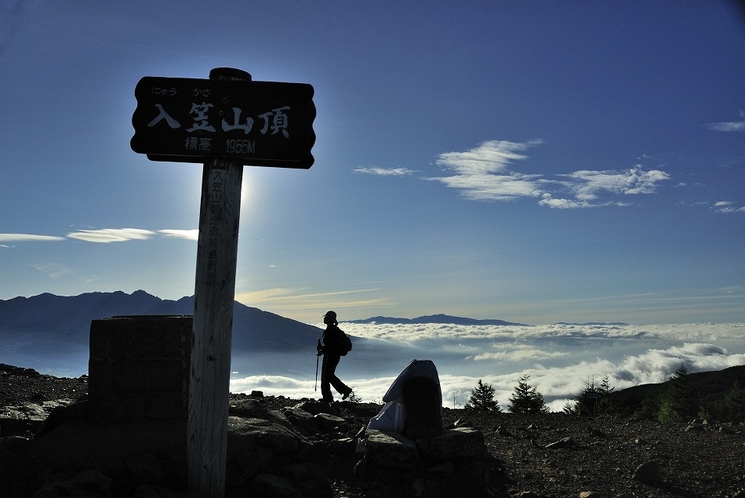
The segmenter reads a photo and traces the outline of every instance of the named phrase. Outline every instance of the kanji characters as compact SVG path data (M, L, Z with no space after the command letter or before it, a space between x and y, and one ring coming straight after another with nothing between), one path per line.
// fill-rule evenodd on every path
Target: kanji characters
M212 150L212 138L196 137L187 137L184 143L184 147L186 150L208 152Z
M180 128L180 123L169 115L160 104L155 104L156 108L158 108L159 112L158 116L148 123L147 127L153 127L159 122L164 119L170 128L175 129Z
M259 115L260 118L264 119L264 125L260 132L265 135L270 128L270 116L271 118L271 125L272 135L276 134L280 132L287 138L289 134L287 130L288 122L288 117L284 111L289 110L290 106L283 106L283 107L272 109L274 110Z
M203 101L201 102L192 102L188 114L193 120L192 126L184 130L189 133L200 132L217 133L216 128L210 124L210 114L216 114L223 117L225 111L219 110L214 110L215 104ZM275 135L279 134L289 139L288 125L289 121L286 111L290 110L290 106L282 106L258 115L263 122L263 126L257 131L263 135ZM223 118L221 122L221 128L223 132L241 132L245 136L253 132L254 118L247 116L243 117L243 110L239 107L232 107L232 123ZM256 149L256 140L247 139L225 138L226 147L224 151L229 154L254 154ZM200 134L186 137L183 142L184 151L199 152L213 152L213 139ZM182 127L181 123L170 115L161 104L154 104L159 113L148 123L147 127L153 127L164 121L172 129L177 129ZM202 91L194 89L195 96L202 95ZM153 92L164 92L159 88L153 88ZM176 115L183 117L184 113Z
M202 102L201 104L193 103L189 114L194 116L194 123L192 127L187 129L186 131L191 132L198 130L204 131L215 132L215 128L209 124L207 113L214 105L210 103Z
M252 117L247 117L245 125L240 124L240 119L242 111L239 107L233 107L233 124L228 124L224 118L221 124L223 131L229 131L238 129L242 129L246 135L251 131L254 121Z

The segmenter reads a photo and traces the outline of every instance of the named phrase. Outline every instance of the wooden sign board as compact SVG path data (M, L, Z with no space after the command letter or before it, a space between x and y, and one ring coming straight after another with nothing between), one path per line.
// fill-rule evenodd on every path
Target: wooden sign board
M246 165L309 169L315 160L310 152L315 140L313 124L316 114L313 98L314 90L310 84L254 81L178 78L142 77L135 89L137 105L131 121L136 131L130 142L133 151L146 154L150 160L201 163L214 158L226 159Z

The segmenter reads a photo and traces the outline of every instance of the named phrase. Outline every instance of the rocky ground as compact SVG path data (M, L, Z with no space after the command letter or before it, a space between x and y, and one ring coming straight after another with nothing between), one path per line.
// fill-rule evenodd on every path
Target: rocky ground
M442 417L445 426L473 426L483 433L488 454L473 471L480 482L487 473L483 496L558 497L743 497L745 488L745 430L741 427L696 421L680 425L662 424L652 421L605 418L587 419L558 414L524 416L445 409ZM327 467L334 497L431 496L430 492L411 487L406 472L386 473L362 472L355 462L360 456L351 455L335 461ZM87 392L87 378L63 379L39 375L34 372L10 367L0 370L0 407L19 406L29 402L38 404L59 399L74 400ZM334 405L335 412L347 421L350 433L360 427L380 409L380 405L342 402ZM300 400L266 396L256 400L267 409L281 409L298 404ZM436 496L450 496L459 491L442 488ZM469 489L461 489L458 496L469 496ZM0 432L0 441L9 434ZM22 437L33 437L33 433L27 432Z

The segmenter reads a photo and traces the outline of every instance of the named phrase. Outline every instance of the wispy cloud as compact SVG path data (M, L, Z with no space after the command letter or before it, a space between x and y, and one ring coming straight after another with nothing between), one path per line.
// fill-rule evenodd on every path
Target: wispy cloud
M628 201L618 200L616 196L623 196L655 193L660 182L670 179L670 175L660 170L645 171L639 164L630 169L617 171L607 170L582 170L558 175L555 179L539 174L524 174L514 170L513 163L529 158L524 151L544 143L539 139L521 143L505 141L486 141L470 151L441 153L435 162L447 171L453 171L452 175L427 178L442 183L448 187L459 189L466 199L484 201L511 201L522 198L538 198L540 205L552 208L569 209L615 205L626 206Z
M236 300L248 306L257 307L284 315L291 315L298 312L332 308L337 310L342 309L377 307L389 307L393 305L387 298L357 297L361 294L373 292L379 289L362 289L343 291L315 292L309 292L305 289L281 288L273 288L264 290L241 292L236 293Z
M54 236L40 235L30 234L8 233L0 233L0 242L27 242L40 241L44 242L49 241L62 241L66 239L64 237Z
M47 275L50 279L57 279L69 274L74 273L71 269L63 265L55 263L49 264L38 264L33 267L40 272Z
M706 126L710 129L715 131L728 132L745 132L745 119L740 121L718 122L707 123ZM745 110L739 109L739 118L745 118Z
M506 171L508 165L517 160L527 159L528 156L518 153L532 147L544 143L539 139L521 143L494 140L483 142L477 147L465 152L448 152L438 155L437 163L458 173L471 176L473 175L488 174Z
M745 213L745 206L742 207L738 207L733 203L729 201L719 201L714 204L713 208L715 212L728 214L731 213Z
M396 168L389 168L389 169L378 167L363 167L361 166L353 170L355 173L366 174L377 176L406 176L411 175L416 173L418 171L400 167Z
M162 229L157 232L169 238L174 238L197 241L198 240L199 230L197 229L186 230L176 229Z
M131 228L123 228L119 229L106 229L80 230L68 234L67 237L88 242L101 243L124 242L134 240L145 240L150 238L157 233L149 230Z
M454 175L427 178L433 181L438 181L451 188L461 189L463 197L474 200L491 201L509 201L524 197L537 197L543 194L538 181L541 175L525 175L507 170L514 161L528 159L522 152L543 142L538 140L521 143L494 140L485 142L475 148L464 152L448 152L440 154L435 163L449 171L454 171Z
M708 123L706 126L710 129L715 131L728 132L745 132L745 121L735 121L733 122L720 122Z
M569 180L558 182L573 195L574 199L555 198L556 193L545 192L539 204L557 208L565 208L588 207L607 205L623 206L629 204L618 200L600 201L602 194L624 195L650 194L656 192L659 182L671 179L668 173L658 170L644 171L639 164L630 169L619 171L601 171L583 170L559 176L567 178Z
M2 243L63 241L72 239L95 243L105 243L133 241L150 239L158 235L168 238L173 238L194 241L198 240L198 229L164 229L156 231L134 228L107 228L103 229L83 229L68 233L65 237L33 234L11 233L0 233L0 247L11 247Z

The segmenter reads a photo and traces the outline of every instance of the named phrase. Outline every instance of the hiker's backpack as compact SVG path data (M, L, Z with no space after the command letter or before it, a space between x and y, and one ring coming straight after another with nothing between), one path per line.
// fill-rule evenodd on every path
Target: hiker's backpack
M348 352L352 350L352 343L350 338L343 330L339 329L340 334L339 339L339 352L341 356L346 356Z

